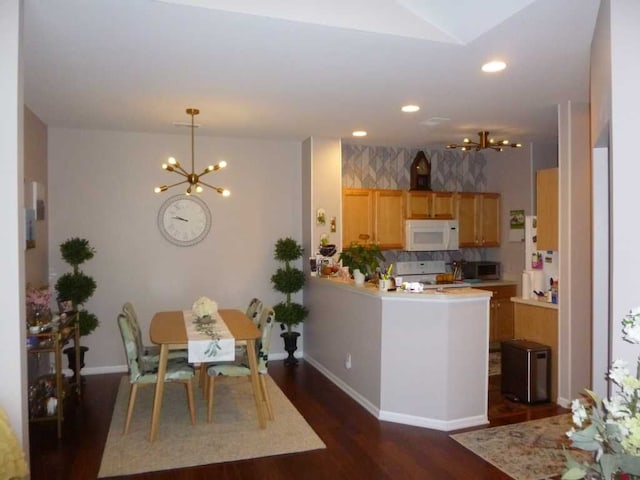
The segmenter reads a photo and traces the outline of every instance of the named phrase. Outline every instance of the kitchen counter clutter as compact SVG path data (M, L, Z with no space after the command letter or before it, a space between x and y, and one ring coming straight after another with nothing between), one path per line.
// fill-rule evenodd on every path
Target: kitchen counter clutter
M375 285L356 286L350 281L326 278L311 277L305 286L304 299L310 313L305 323L305 358L378 419L448 431L487 423L489 312L490 292L469 287L432 289L417 293L379 291Z
M420 299L424 296L435 299L445 298L451 296L478 297L483 298L488 296L486 291L476 288L465 286L458 287L454 285L444 284L439 288L428 288L418 292L404 290L400 288L393 290L385 291L381 291L376 284L368 282L363 285L357 285L351 280L345 281L336 277L312 277L312 281L321 281L330 282L339 288L343 288L352 289L361 293L380 297L391 298Z
M534 299L527 299L520 297L511 297L511 301L515 303L533 306L535 307L546 308L556 310L558 310L558 305L547 301L543 301Z

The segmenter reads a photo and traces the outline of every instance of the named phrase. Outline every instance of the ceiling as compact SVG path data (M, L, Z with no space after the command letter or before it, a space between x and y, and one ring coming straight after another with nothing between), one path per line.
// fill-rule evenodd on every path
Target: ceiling
M24 96L26 105L50 127L61 127L185 134L173 123L190 121L184 110L190 106L199 107L200 135L231 136L299 140L312 136L339 137L351 143L412 147L456 142L483 129L515 141L551 141L557 137L556 104L570 101L587 103L590 47L599 0L280 0L24 0ZM507 61L507 70L496 74L481 73L480 66L492 58ZM403 114L399 108L408 102L422 106L419 113ZM359 129L369 131L365 139L352 140L351 131Z

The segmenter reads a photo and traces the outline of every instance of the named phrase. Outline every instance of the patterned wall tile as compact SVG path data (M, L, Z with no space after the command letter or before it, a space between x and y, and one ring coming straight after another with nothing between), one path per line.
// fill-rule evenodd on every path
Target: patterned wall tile
M354 145L342 144L342 174L343 186L349 188L375 188L408 190L410 185L410 167L419 150L414 148ZM431 182L432 189L438 191L485 191L487 183L485 172L486 168L486 160L482 154L477 152L463 152L455 150L425 149L423 150L431 162L432 177Z
M344 188L374 188L408 190L410 186L410 167L420 149L412 148L358 145L342 144L342 180ZM422 148L431 163L431 188L435 191L486 191L487 184L486 171L487 162L482 153L453 150ZM428 260L444 260L448 263L454 260L484 260L485 249L466 249L452 252L408 252L400 250L392 250L383 252L387 263L395 263L399 261Z

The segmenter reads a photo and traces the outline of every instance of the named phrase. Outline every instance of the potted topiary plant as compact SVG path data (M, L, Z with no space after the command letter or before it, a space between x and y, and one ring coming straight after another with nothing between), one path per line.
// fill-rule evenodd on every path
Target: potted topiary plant
M303 249L296 241L289 237L279 239L275 245L274 259L284 263L284 268L279 268L271 278L274 289L286 295L286 300L274 306L275 320L279 322L282 330L287 329L280 335L284 340L285 348L289 356L285 361L285 365L297 365L297 359L293 356L297 348L297 339L301 333L293 331L292 327L303 322L308 314L307 309L302 305L291 301L291 296L303 288L305 281L304 272L290 264L302 257Z
M78 266L94 257L95 251L90 245L88 240L75 237L67 240L60 245L60 251L63 259L73 268L72 272L64 273L57 281L55 287L57 294L57 299L60 304L71 301L74 309L78 310L79 320L79 330L80 336L86 336L93 332L99 324L98 319L95 314L89 312L82 307L93 294L96 288L96 283L94 279L83 272ZM78 380L80 373L75 371L75 348L66 348L64 352L68 358L69 366L74 372L74 379ZM80 361L81 369L84 365L84 354L89 347L80 346L81 356Z
M340 253L339 260L343 266L349 267L350 273L353 275L354 270L358 269L361 273L370 278L380 266L380 262L385 260L378 245L373 243L367 245L356 243L352 243Z

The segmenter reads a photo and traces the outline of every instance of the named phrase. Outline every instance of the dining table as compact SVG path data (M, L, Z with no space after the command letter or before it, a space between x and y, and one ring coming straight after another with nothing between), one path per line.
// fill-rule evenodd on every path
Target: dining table
M151 320L150 331L150 338L152 342L160 346L160 350L157 381L154 398L150 436L150 442L154 442L157 436L164 388L164 382L167 365L168 354L169 350L184 349L188 348L188 340L184 320L184 311L162 311L156 313ZM264 402L259 384L258 370L255 346L256 341L261 335L260 331L252 321L241 310L233 309L219 309L218 314L225 323L236 341L246 341L251 383L256 407L259 427L262 429L266 428L266 414L263 408ZM206 368L202 364L200 368Z

